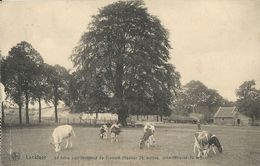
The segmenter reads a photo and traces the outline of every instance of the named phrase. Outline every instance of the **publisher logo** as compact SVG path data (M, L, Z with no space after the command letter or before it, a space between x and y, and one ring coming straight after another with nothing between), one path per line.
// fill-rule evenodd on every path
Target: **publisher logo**
M12 159L15 161L19 160L21 157L20 153L18 152L12 152L11 155Z

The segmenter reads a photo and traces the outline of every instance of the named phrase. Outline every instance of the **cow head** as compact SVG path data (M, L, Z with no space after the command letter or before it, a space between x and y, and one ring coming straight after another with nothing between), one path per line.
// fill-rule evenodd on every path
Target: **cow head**
M61 143L52 143L51 141L50 145L52 145L54 147L55 151L55 152L59 152L61 149Z
M143 149L145 144L145 140L144 142L141 138L139 144L140 149Z
M147 129L142 138L140 141L140 145L139 143L140 147L141 150L143 148L145 144L153 133L152 133L151 129ZM153 139L152 141L154 141Z
M220 142L216 136L212 136L209 140L209 146L212 145L216 146L217 147L219 152L222 153L223 149L223 148L220 143Z

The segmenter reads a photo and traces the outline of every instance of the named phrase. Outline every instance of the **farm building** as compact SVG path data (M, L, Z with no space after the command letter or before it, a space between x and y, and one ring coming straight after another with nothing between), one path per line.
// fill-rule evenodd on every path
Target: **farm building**
M236 107L220 107L216 113L215 112L214 119L214 124L229 125L250 125L251 123L251 118L248 117L240 113Z
M162 122L162 119L163 117L159 115L130 115L129 118L130 121L135 121L135 122L139 121L146 122Z

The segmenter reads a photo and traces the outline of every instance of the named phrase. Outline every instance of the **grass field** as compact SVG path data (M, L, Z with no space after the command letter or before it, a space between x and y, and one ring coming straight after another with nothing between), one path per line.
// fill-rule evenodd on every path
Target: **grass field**
M21 165L27 166L44 165L48 166L55 165L69 166L74 165L88 165L99 166L103 165L107 166L120 165L136 166L143 165L171 166L176 165L209 166L213 165L222 166L239 166L260 165L260 127L255 127L211 126L202 126L204 130L207 130L217 135L224 148L224 153L215 155L211 153L207 159L196 159L193 153L193 144L194 140L193 135L196 130L196 125L180 124L166 124L161 126L157 126L155 136L157 141L155 147L140 150L138 146L139 139L143 136L143 128L123 128L118 143L112 143L108 140L101 140L98 136L98 128L88 127L74 126L76 137L73 138L73 149L63 149L59 154L55 153L53 148L49 144L54 126L38 127L9 128L3 129L2 148L2 152L1 156L3 165ZM21 159L14 161L8 153L11 146L14 152L20 152ZM34 155L45 156L45 160L37 159L27 159ZM10 146L10 140L12 140L12 144ZM58 155L59 159L55 159Z

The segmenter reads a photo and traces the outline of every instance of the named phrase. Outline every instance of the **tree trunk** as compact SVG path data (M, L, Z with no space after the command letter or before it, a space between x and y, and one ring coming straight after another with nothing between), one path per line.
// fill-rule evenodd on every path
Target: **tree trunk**
M26 124L29 124L29 97L27 91L25 95L25 101L26 99L25 103L26 105L25 104L26 108Z
M122 109L121 109L118 114L118 119L119 123L123 126L127 126L127 121L126 120L128 116L126 113L126 111L125 111Z
M22 97L21 84L20 82L18 94L19 98L19 104L18 102L19 110L19 121L21 125L22 123L22 104L23 106Z
M254 125L256 117L254 116L256 115L252 115L252 125Z
M55 86L54 91L54 101L55 115L55 122L58 123L58 115L57 111L58 101L58 87Z
M18 106L19 106L19 121L21 125L22 123L22 106L21 101Z
M39 97L38 101L39 105L39 123L41 123L41 99Z
M118 120L123 126L127 126L126 118L128 117L128 113L127 108L124 107L123 94L123 66L120 60L116 67L115 84L115 96L118 101L119 99L119 105L117 109L118 119Z
M96 120L98 120L98 112L96 112Z
M58 119L57 108L57 104L55 102L54 106L55 110L55 122L58 123Z
M1 105L2 119L2 123L1 121L3 127L4 124L4 117L5 119L4 114L4 105L2 101Z

